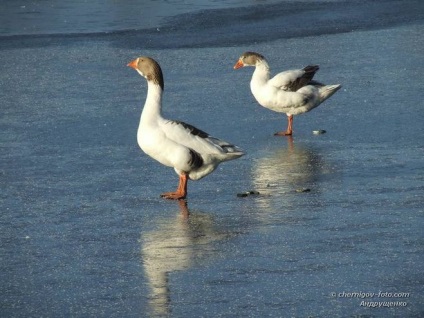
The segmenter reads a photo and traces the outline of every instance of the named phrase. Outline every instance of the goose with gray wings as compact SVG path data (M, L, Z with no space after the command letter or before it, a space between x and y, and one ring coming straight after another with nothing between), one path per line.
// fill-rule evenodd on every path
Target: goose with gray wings
M285 113L288 117L288 126L286 131L280 131L275 133L275 135L282 136L290 136L293 132L293 116L305 113L315 108L341 88L341 84L329 85L325 85L312 79L319 68L317 65L309 65L302 69L290 70L279 73L270 79L270 68L268 63L263 55L253 52L246 52L240 56L233 69L238 69L247 66L251 66L255 67L250 84L251 91L257 101L260 105L273 111Z
M162 96L164 89L164 82L162 70L158 63L152 58L143 56L134 60L127 65L135 70L147 80L147 97L142 111L137 134L137 140L140 147L146 154L166 166L173 167L179 177L179 184L176 191L163 193L162 197L168 199L184 199L187 194L187 186L188 180L199 180L214 171L221 162L237 159L245 154L240 148L230 143L214 137L203 131L189 124L179 121L162 118L161 110L162 104Z

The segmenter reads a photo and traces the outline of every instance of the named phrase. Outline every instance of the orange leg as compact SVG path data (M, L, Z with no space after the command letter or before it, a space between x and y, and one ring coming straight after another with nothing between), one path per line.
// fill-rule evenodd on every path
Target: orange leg
M187 193L187 186L188 176L185 174L179 176L179 184L177 190L174 192L168 192L161 194L161 197L168 199L179 200L179 199L183 199L186 197Z
M291 136L292 134L293 116L294 115L289 115L288 118L288 126L286 131L285 132L283 131L277 132L273 135L278 136Z

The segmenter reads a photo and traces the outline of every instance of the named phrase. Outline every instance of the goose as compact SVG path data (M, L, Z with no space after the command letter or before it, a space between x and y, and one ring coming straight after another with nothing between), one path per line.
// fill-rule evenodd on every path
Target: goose
M293 132L293 116L308 112L316 107L335 93L341 86L340 84L330 85L326 85L312 80L319 67L318 65L309 65L302 69L284 71L270 78L270 68L268 63L264 56L255 52L245 52L240 57L234 67L235 70L247 66L253 66L255 67L250 84L251 91L258 103L262 106L276 112L286 113L288 117L288 126L286 130L277 132L273 135L282 136L291 136Z
M203 131L191 125L181 121L165 119L161 113L161 104L164 87L163 73L158 63L150 57L143 56L137 58L126 65L135 70L147 80L147 95L141 115L137 133L137 141L142 151L165 166L173 167L175 171L179 176L179 183L176 191L160 194L163 198L176 200L185 199L187 195L187 186L188 180L199 180L214 171L221 162L236 159L244 155L243 151L235 145L214 137Z

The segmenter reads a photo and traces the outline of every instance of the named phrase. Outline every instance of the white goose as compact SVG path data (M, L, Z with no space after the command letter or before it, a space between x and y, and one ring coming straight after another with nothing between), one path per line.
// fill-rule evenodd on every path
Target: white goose
M164 192L161 196L168 199L184 199L187 194L187 179L196 180L201 179L216 169L220 162L236 159L244 154L240 148L227 142L213 137L203 131L183 122L164 119L161 114L161 101L164 88L163 74L159 65L156 61L148 57L140 57L130 62L127 66L134 68L140 75L146 78L148 85L148 90L137 133L137 140L141 149L147 154L164 165L174 168L179 177L179 184L176 192Z
M270 79L270 67L264 56L254 52L247 52L242 55L234 66L234 70L247 66L254 66L255 70L250 83L251 91L258 103L262 106L277 112L287 113L288 119L288 126L286 131L282 131L275 133L275 135L286 136L292 135L293 116L307 112L313 109L335 93L341 86L340 84L332 85L325 85L312 80L313 77L319 68L317 65L310 65L298 70L290 70L279 73Z

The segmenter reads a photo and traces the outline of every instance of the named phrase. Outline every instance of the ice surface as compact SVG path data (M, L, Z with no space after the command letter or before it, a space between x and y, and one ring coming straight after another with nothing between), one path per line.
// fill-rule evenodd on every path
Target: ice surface
M358 28L360 16L338 26L356 26L349 32L329 32L322 30L278 38L272 22L255 15L249 23L237 19L253 9L231 8L215 10L216 24L204 26L215 31L212 44L195 45L194 40L203 36L204 28L196 31L182 27L190 17L196 19L207 10L174 17L177 28L169 31L165 22L162 35L150 43L141 41L151 30L128 33L0 38L0 90L2 115L0 119L1 285L1 317L155 317L420 317L424 315L423 294L423 158L422 47L422 16L409 8L422 2L407 1L403 11L390 11L404 1L378 1L384 14L362 30ZM139 55L150 55L160 62L165 76L164 112L167 117L186 121L214 135L241 146L248 154L238 160L222 164L213 174L200 181L189 183L188 207L158 198L160 193L175 189L178 180L173 170L159 165L140 151L136 142L136 130L146 91L145 80L125 65ZM341 83L344 87L316 110L295 118L293 139L272 136L287 125L285 117L258 106L248 88L253 69L232 70L238 56L249 49L266 55L273 71L303 66L312 63L321 65L315 79L330 84ZM233 42L227 37L233 28L256 32L259 24L265 39ZM409 297L373 298L342 297L342 292L380 292L409 293ZM406 306L387 308L369 308L360 305L362 300L407 302ZM330 18L333 6L326 3L322 20ZM236 193L257 190L261 194L238 198ZM361 1L357 13L376 1ZM226 25L225 15L232 13L234 23ZM313 130L325 129L327 134L313 135ZM262 9L271 8L275 5L259 2ZM307 3L295 3L307 13ZM304 194L295 191L300 188L312 189ZM277 20L284 21L284 13L279 13Z
M164 1L152 0L122 0L118 1L110 0L77 0L61 3L53 0L33 1L20 1L2 1L0 15L0 35L80 34L85 33L96 33L111 32L119 30L129 30L151 28L156 29L171 17L183 14L212 9L242 7L260 4L271 4L281 2L280 0L186 0L168 0Z

